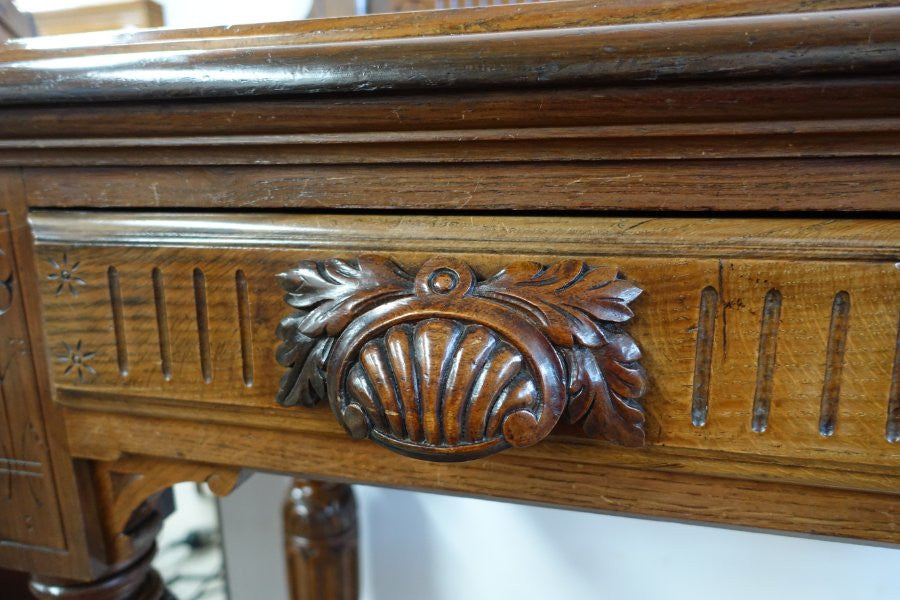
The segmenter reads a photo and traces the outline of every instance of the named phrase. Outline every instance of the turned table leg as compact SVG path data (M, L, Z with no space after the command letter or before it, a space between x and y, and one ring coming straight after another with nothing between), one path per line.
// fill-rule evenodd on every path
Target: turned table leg
M157 547L153 546L143 554L114 568L109 574L97 580L88 582L77 582L48 578L33 578L29 585L31 593L39 600L63 599L68 600L176 600L168 593L160 576L152 567L151 563Z
M285 502L284 509L285 543L289 583L292 600L358 600L358 561L357 554L358 542L356 508L353 492L349 485L308 480L296 479Z

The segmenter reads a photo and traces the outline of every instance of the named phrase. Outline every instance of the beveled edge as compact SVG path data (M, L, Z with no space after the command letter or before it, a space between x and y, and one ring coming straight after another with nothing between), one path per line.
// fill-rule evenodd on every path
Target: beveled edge
M879 8L638 23L542 28L540 20L529 30L305 43L296 43L289 38L275 45L270 37L247 38L239 44L207 44L202 40L185 40L162 44L97 47L76 53L0 50L0 104L153 100L183 98L245 97L400 91L487 89L515 86L558 86L578 84L651 83L692 80L738 80L747 78L877 74L900 64L900 7Z

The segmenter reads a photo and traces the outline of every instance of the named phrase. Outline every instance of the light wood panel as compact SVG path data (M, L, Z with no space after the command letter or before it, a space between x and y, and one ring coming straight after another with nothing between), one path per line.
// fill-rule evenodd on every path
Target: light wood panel
M53 372L59 400L70 406L104 406L111 411L161 415L172 409L190 419L253 420L268 427L313 432L336 431L322 412L276 407L274 400L282 370L274 360L275 326L287 312L274 276L302 260L376 252L391 256L411 271L432 255L453 253L487 276L517 258L549 262L565 256L616 266L645 290L635 307L636 317L630 330L643 350L651 385L644 403L649 413L648 444L684 453L709 452L740 456L749 461L819 461L859 466L862 472L877 473L900 465L900 448L886 440L900 300L900 272L895 265L900 235L896 222L879 220L637 219L506 217L398 217L154 215L39 212L31 216L37 235L48 341L58 361ZM826 437L818 433L832 305L839 292L847 292L851 305L834 434ZM709 369L708 416L704 427L692 424L701 295L709 287L717 291ZM775 336L773 368L760 375L760 336L764 301L772 289L779 293L779 319L767 335ZM771 392L764 433L752 429L759 377ZM209 349L198 327L198 280L203 285ZM238 278L246 278L249 304L244 313L238 309ZM78 263L72 279L60 290L57 267ZM122 307L110 292L110 267L115 269ZM78 353L90 368L71 363ZM204 356L209 356L209 377L204 377ZM243 336L241 320L251 318Z
M631 455L647 454L642 468L609 464L602 458L609 448L592 449L552 439L530 449L510 451L469 463L430 463L404 457L371 443L352 443L336 424L326 408L316 409L335 428L329 435L257 428L246 423L224 424L66 409L72 451L101 458L112 458L118 452L172 456L242 465L250 468L289 472L310 477L512 500L530 503L740 527L762 528L833 538L854 538L887 543L900 543L896 479L891 493L872 493L846 490L851 475L846 466L831 480L832 486L799 485L785 481L783 473L756 481L753 468L742 469L739 463L729 464L730 477L709 477L690 472L690 465L678 457L657 455L652 449L630 450Z

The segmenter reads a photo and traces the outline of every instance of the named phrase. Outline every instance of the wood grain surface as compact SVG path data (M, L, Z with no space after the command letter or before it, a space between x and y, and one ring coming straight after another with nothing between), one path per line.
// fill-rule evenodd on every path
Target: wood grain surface
M308 20L289 22L243 24L190 29L172 29L93 33L88 36L70 35L38 40L29 39L11 41L3 47L5 58L19 60L102 53L110 46L119 46L126 52L177 44L207 49L270 45L341 42L473 33L482 33L648 23L656 21L669 21L843 10L895 6L892 0L766 0L721 0L713 4L702 0L615 0L598 4L595 0L565 0L524 5L466 8L452 10Z
M27 202L34 207L83 208L113 206L136 208L293 209L307 211L330 209L439 210L508 210L589 211L593 210L778 211L881 211L900 210L900 164L897 159L868 159L715 161L676 161L579 163L575 164L548 163L486 164L460 166L400 165L328 165L293 167L205 167L27 169L23 177ZM185 179L192 181L188 187L179 184Z
M283 515L286 567L291 600L357 600L359 596L358 536L356 504L352 488L345 484L299 479L295 479L284 502Z
M33 571L37 593L98 591L105 577L122 591L146 581L152 594L163 593L148 568L153 533L167 509L165 487L178 480L210 480L227 493L243 468L284 472L315 479L388 485L590 510L898 544L900 483L900 144L900 6L876 0L575 1L182 31L135 32L13 41L0 48L0 324L2 390L0 483L11 483L0 518L0 563ZM279 407L276 327L286 313L276 276L301 262L354 258L372 252L390 258L411 274L437 255L468 263L482 279L519 260L615 267L642 289L627 330L639 342L648 379L644 447L627 449L587 436L580 426L561 421L542 443L463 464L426 464L347 437L327 407Z
M626 446L643 446L645 413L639 400L648 386L639 348L623 327L634 315L629 305L642 291L612 266L595 267L578 260L563 260L547 265L532 261L518 261L481 280L467 263L451 257L431 257L412 275L386 256L367 253L350 260L303 261L278 276L290 308L278 327L277 362L288 369L280 381L277 402L284 406L313 406L327 399L336 418L354 438L369 438L400 453L425 460L448 461L472 460L512 447L530 447L546 437L564 415L569 423L580 422L586 435ZM201 363L207 383L209 344L206 293L195 268L194 280L197 302Z
M79 454L107 460L122 452L209 460L256 469L289 472L309 477L457 494L587 510L745 528L758 528L831 538L850 538L895 544L900 543L900 521L897 514L897 468L877 476L882 492L866 492L847 489L856 483L857 468L845 464L822 477L827 461L814 460L803 466L781 463L768 471L760 462L720 461L720 476L700 475L689 458L647 450L628 449L628 458L617 456L607 448L598 448L553 438L533 448L504 453L469 463L428 463L400 456L373 444L352 445L324 408L321 423L330 423L332 430L321 433L287 431L252 424L246 417L230 423L173 419L174 411L163 417L116 413L108 405L101 410L65 409L72 450ZM814 486L790 481L794 478L816 482Z
M85 508L78 486L85 474L73 466L66 448L66 437L61 412L52 404L37 288L38 280L32 267L34 250L20 173L16 170L0 169L0 319L0 472L0 564L17 570L38 571L49 576L85 577L103 570L92 558L102 553L95 515Z
M31 206L137 207L532 210L898 210L897 193L899 9L879 2L619 2L598 4L573 1L201 31L139 33L100 45L86 38L11 44L0 52L6 102L0 104L0 165L28 167L24 174ZM179 185L185 175L195 183Z
M641 345L651 385L644 402L648 412L647 451L631 454L585 438L574 429L561 428L554 438L573 451L560 451L558 445L511 452L518 456L564 457L582 464L638 466L673 473L829 485L897 493L898 449L885 438L893 417L889 410L898 321L897 224L883 220L610 218L361 216L339 215L282 216L245 214L241 216L34 212L31 217L38 241L37 269L41 278L49 344L60 360L53 372L59 401L68 407L106 411L112 420L135 414L148 419L172 417L218 426L251 427L314 439L344 436L327 410L294 411L274 405L281 370L275 362L275 327L283 312L275 275L300 260L377 250L410 267L436 254L452 253L486 274L515 259L547 260L573 257L616 266L646 291L635 304L636 319L630 330ZM851 301L833 435L823 437L819 431L833 303L845 291ZM205 273L212 380L204 381L194 277L195 268ZM87 440L78 432L73 451L99 457L127 450L114 438ZM63 256L78 263L78 275L86 284L59 292L54 273ZM94 372L66 373L70 353L80 340ZM754 411L759 394L768 394L765 431L754 431ZM766 300L772 290L778 291L778 322L763 327ZM715 319L701 316L701 300L705 289L716 289ZM306 470L311 466L283 457L264 469ZM115 294L110 293L110 267L121 294L121 325L116 324ZM710 327L711 351L697 352L699 327ZM708 407L704 426L694 426L691 413L699 400ZM705 398L696 399L697 373L710 372ZM346 451L367 455L372 452L344 439ZM122 347L127 349L127 376L120 367ZM241 289L246 289L246 309L240 309ZM697 357L708 362L698 372Z
M900 9L891 7L805 14L801 19L789 14L681 21L619 27L607 26L375 40L349 43L283 45L203 50L177 43L143 52L126 52L115 48L112 61L109 54L31 60L0 55L0 102L11 104L108 101L334 93L364 93L413 90L494 89L567 85L675 82L721 78L724 72L731 79L879 74L900 60Z

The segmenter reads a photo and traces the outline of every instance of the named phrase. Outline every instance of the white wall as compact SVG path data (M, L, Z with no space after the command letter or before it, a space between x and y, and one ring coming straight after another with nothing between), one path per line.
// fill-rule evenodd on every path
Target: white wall
M362 600L505 600L594 600L602 597L619 600L759 600L900 600L900 549L871 546L534 507L497 502L356 486L361 532ZM257 474L220 504L231 600L287 600L280 517L281 506L290 478Z
M281 21L303 19L309 14L313 0L167 0L155 0L163 6L166 26L177 28L202 27L213 25L224 25Z
M303 19L309 14L313 0L154 0L163 7L166 27L184 28L266 22ZM24 11L36 11L66 9L88 4L100 4L117 0L15 0L17 7Z

